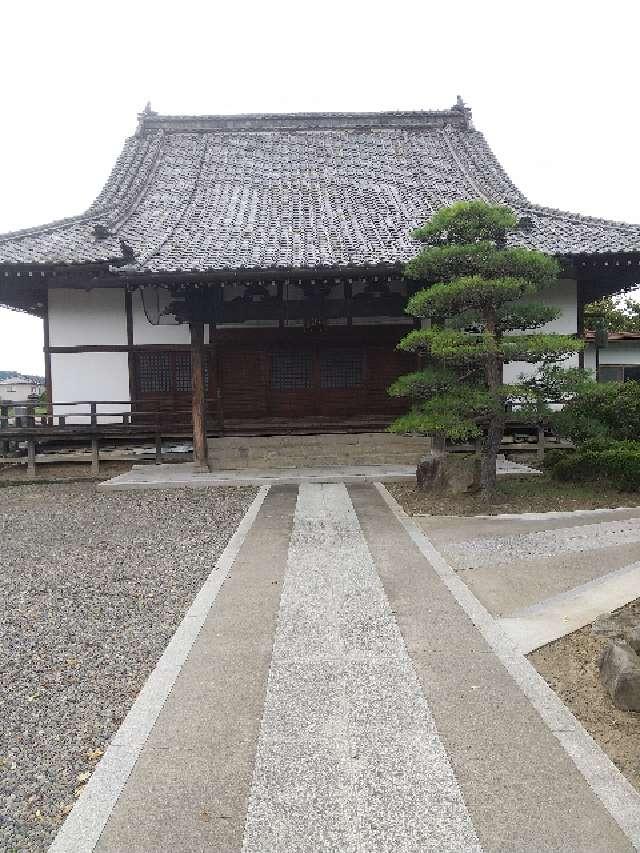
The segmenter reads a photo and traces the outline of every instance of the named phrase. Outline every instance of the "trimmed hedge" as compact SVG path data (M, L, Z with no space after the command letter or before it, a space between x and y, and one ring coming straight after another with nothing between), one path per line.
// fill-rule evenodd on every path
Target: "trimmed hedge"
M577 445L593 440L606 439L621 441L637 442L640 438L640 382L630 381L624 383L616 382L594 383L585 387L571 400L566 403L561 411L554 414L553 419L554 426L559 433L570 438Z
M585 443L578 449L554 458L551 463L551 470L554 478L564 481L576 482L604 480L622 491L640 491L640 441L610 441L594 440Z

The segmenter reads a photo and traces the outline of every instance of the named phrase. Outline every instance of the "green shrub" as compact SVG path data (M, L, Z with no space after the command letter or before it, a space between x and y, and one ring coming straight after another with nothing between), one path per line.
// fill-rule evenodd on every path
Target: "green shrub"
M640 441L606 441L598 438L584 443L579 449L567 452L552 462L552 474L557 480L577 482L604 480L622 491L640 491Z
M630 381L623 383L616 382L596 383L585 386L574 398L565 404L563 410L555 414L553 418L554 427L562 435L568 437L577 445L596 439L610 439L618 441L634 441L640 439L640 382Z

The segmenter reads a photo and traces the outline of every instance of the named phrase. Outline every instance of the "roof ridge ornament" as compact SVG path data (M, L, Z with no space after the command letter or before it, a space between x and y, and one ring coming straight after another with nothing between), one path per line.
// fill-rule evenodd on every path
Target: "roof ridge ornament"
M143 111L137 114L138 124L136 130L136 136L138 137L142 135L144 131L145 119L158 116L158 112L152 110L151 103L150 101L147 101L143 110Z
M465 118L468 129L474 129L472 118L472 110L465 102L461 95L459 93L456 97L456 103L451 107L451 111L454 112L461 113Z

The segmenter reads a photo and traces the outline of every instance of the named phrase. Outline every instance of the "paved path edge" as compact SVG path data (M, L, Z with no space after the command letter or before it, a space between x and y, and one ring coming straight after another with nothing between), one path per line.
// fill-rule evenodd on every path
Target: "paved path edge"
M114 735L103 757L99 762L85 788L48 849L48 853L92 853L126 782L200 631L222 585L227 576L240 549L255 520L269 490L269 486L262 486L217 561L144 684L123 722Z
M516 645L454 571L424 533L403 510L381 482L374 482L375 487L412 540L429 562L515 681L565 750L605 808L635 848L640 851L640 795L627 780L521 652Z
M640 560L550 597L497 618L498 624L514 641L525 655L530 653L593 622L599 614L615 610L637 599L640 586Z

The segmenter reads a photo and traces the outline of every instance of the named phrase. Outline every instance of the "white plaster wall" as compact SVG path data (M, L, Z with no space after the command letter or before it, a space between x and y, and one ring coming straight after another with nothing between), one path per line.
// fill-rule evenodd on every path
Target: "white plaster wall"
M124 288L97 288L86 291L75 289L53 289L49 289L49 334L51 347L100 346L127 345ZM126 352L116 353L84 352L54 353L50 354L53 403L98 400L129 401L129 389L128 357ZM89 406L66 406L54 405L54 414L66 414L68 423L89 424L89 417L73 417L74 413L89 411ZM129 403L98 406L98 412L129 411ZM98 418L99 423L118 422L121 418Z
M115 401L126 401L130 400L129 391L128 357L126 352L105 353L95 352L80 352L76 353L51 353L51 364L53 400L58 403L98 400ZM79 412L89 413L89 405L77 406L54 405L54 414L63 414L67 416L67 423L90 424L89 417L78 417ZM110 405L98 404L97 409L98 413L130 411L130 403L118 403ZM98 417L98 423L122 422L121 417Z
M50 288L49 293L49 324L50 346L115 345L127 345L126 318L124 300L124 288L97 288L87 291L75 289L64 289Z
M566 334L575 334L577 330L577 283L573 280L563 279L553 284L537 298L532 298L530 302L539 301L562 312L557 319L546 324L535 332ZM520 374L533 375L538 366L522 362L511 362L504 366L504 382L509 383L516 382ZM578 367L578 355L560 362L564 367Z
M133 340L134 345L149 344L190 344L190 332L188 324L176 325L152 325L145 315L140 291L134 291L132 298Z
M609 342L608 347L600 349L600 364L629 365L635 365L640 364L640 340L638 341L615 341ZM585 349L585 368L595 371L595 347L593 343L589 343Z

